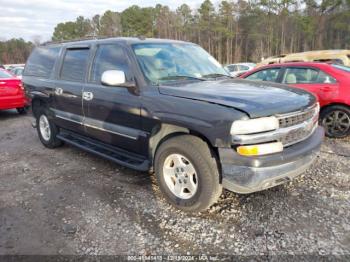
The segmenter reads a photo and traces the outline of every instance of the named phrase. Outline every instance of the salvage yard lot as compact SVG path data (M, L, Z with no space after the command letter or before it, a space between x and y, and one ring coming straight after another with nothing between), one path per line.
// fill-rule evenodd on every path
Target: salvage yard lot
M31 116L20 116L14 111L0 111L0 254L95 254L102 255L125 254L218 254L261 255L268 257L279 254L350 254L350 139L336 140L326 139L318 159L309 171L291 183L261 192L248 195L238 195L225 191L219 202L206 212L196 215L188 215L170 207L161 197L152 175L133 171L67 145L55 150L45 149L40 142L35 131L31 126Z

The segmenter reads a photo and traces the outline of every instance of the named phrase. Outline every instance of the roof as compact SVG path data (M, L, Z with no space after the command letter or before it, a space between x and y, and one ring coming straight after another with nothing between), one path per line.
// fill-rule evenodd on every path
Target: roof
M115 37L111 38L103 38L95 39L97 38L89 39L81 39L65 41L51 42L44 43L42 46L61 45L73 45L78 44L85 45L97 43L102 42L102 43L111 42L120 42L128 44L145 43L189 43L183 41L167 39L150 38L134 37Z
M320 67L327 66L331 65L329 63L319 62L287 62L283 63L278 63L270 64L259 67L259 68L264 67L277 67L298 66L309 66Z

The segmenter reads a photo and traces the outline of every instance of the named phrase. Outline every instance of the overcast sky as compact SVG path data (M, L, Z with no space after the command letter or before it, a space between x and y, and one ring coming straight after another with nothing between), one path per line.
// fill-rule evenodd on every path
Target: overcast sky
M0 0L0 40L23 37L26 40L33 40L34 37L40 36L42 41L46 41L50 39L57 23L74 20L79 15L90 18L96 14L102 14L107 10L118 11L122 11L128 7L135 4L141 6L154 6L158 3L169 6L173 10L185 2L193 8L197 8L203 0L133 0Z

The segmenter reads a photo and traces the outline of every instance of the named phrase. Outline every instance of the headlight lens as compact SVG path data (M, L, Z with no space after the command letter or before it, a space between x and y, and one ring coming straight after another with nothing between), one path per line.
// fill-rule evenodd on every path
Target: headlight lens
M231 127L231 135L239 135L257 133L261 132L274 130L279 128L279 122L277 118L273 116L269 117L264 117L255 119L241 120L234 121Z

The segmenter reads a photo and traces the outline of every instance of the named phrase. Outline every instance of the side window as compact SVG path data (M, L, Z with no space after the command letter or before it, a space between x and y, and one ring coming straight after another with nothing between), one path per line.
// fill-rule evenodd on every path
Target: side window
M124 71L127 80L131 79L130 78L130 73L128 59L125 53L123 48L117 45L109 45L103 45L99 46L96 52L91 74L90 81L100 83L101 77L103 73L108 70L119 70Z
M48 78L50 75L60 51L61 47L38 47L34 49L34 50L31 54L26 64L25 69L23 74L26 75L31 76L44 77Z
M282 82L288 84L302 84L323 83L335 83L336 81L335 79L321 71L315 69L309 68L288 68L286 71Z
M246 78L246 79L256 81L265 81L276 82L279 74L280 68L271 68L267 69L261 70L252 74L247 77Z
M79 82L83 82L85 78L86 74L87 65L89 56L89 49L85 48L86 49L67 49L66 53L64 57L61 71L60 78L64 80Z
M249 67L248 67L244 65L239 65L239 69L240 71L249 70Z
M319 71L319 72L316 82L319 83L335 83L337 82L336 79L335 79L329 75L323 72L324 71Z
M231 65L227 66L227 67L230 72L234 72L235 70L235 66L234 65Z

